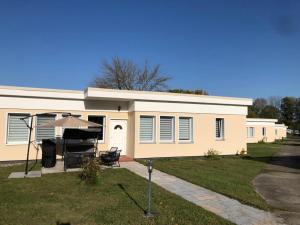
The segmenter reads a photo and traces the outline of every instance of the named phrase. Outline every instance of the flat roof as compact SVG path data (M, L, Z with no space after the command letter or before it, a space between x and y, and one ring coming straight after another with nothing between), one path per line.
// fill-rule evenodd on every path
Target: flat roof
M120 90L112 89L96 88L88 87L85 91L85 98L88 99L104 99L102 100L108 99L129 100L152 101L176 102L195 103L217 104L240 105L244 105L248 106L253 104L253 100L249 98L237 98L233 97L213 96L206 95L184 94L180 93L160 92L145 91L127 90Z
M164 92L141 91L131 90L121 90L111 89L97 88L89 87L83 91L77 90L54 89L40 88L25 87L11 86L0 86L0 96L26 97L66 99L75 99L82 100L86 99L101 100L109 100L128 101L135 100L144 101L175 102L196 103L215 104L238 105L243 105L247 106L252 105L253 100L249 98L239 98L231 97L215 96L203 95L187 94Z

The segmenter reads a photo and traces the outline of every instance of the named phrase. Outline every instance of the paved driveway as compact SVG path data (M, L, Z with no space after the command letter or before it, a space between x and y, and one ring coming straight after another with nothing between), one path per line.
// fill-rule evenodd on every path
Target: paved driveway
M290 139L287 144L283 146L281 150L266 167L262 174L256 177L253 182L256 189L270 205L274 208L274 212L278 217L282 217L287 224L296 225L300 225L300 138L296 139Z

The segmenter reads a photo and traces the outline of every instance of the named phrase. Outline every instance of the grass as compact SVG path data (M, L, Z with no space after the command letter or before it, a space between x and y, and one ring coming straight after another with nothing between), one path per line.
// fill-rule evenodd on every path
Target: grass
M0 168L0 224L37 225L82 225L86 224L90 225L99 224L136 224L140 225L145 224L231 224L231 223L157 186L153 184L153 207L155 212L160 212L157 216L151 219L146 219L143 216L147 201L146 195L147 191L147 181L125 169L108 169L102 172L98 184L94 186L89 186L81 182L77 173L66 173L45 175L40 178L22 179L6 179L11 172L19 171L23 171L24 165L15 166Z
M273 154L279 151L281 145L277 144L271 144L261 143L257 144L248 144L248 157L232 156L225 156L218 160L208 160L201 157L168 158L154 159L154 168L201 186L223 194L230 197L238 200L241 202L261 209L268 210L269 208L267 204L255 191L251 183L254 177L260 173ZM144 163L142 159L138 161Z

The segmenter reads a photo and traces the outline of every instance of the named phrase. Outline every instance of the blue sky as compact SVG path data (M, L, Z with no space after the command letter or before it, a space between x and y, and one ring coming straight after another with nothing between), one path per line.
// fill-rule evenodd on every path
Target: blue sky
M100 73L101 62L115 56L132 60L142 64L146 59L151 65L160 64L163 73L173 77L169 88L181 88L192 89L203 88L213 95L235 96L239 97L300 96L300 1L277 1L273 0L243 1L220 0L216 1L116 1L77 1L73 0L25 1L1 0L0 5L0 85L8 85L72 89L84 89L95 76Z

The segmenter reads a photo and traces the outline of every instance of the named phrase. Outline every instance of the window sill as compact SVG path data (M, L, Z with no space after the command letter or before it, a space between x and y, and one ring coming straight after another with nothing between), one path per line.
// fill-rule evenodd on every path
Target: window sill
M220 138L218 139L217 137L216 141L225 141L225 138Z
M139 142L139 144L156 144L156 142Z
M6 143L5 145L9 146L20 145L26 145L29 143L27 142L19 142L15 143Z
M192 141L181 141L183 140L180 141L179 139L178 144L194 144L194 142Z
M175 144L175 141L160 141L159 144Z

